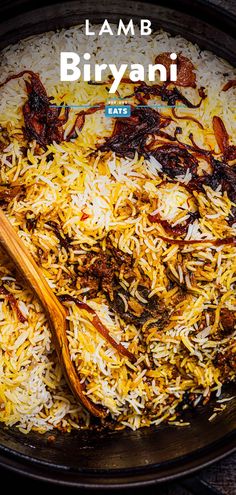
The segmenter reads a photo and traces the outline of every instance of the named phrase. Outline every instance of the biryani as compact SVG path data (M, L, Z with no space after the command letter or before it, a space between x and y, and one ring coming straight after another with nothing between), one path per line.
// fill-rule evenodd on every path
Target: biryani
M145 39L122 36L113 40L113 48L108 38L101 41L97 35L89 43L94 61L102 62L110 57L115 44L116 63L163 62L172 50L178 54L179 75L176 83L131 82L127 77L122 80L116 97L125 99L132 109L130 118L105 118L104 108L109 101L109 73L104 84L89 82L61 83L58 77L59 51L80 47L84 51L87 41L80 25L72 28L29 38L1 52L0 96L0 205L41 269L50 287L68 309L68 340L71 356L86 394L94 404L103 406L108 414L103 424L112 424L114 428L138 428L167 422L181 425L184 407L203 405L215 396L221 399L225 383L235 380L236 372L236 293L236 154L235 71L227 62L179 37L160 31ZM73 397L65 381L51 339L51 332L41 305L22 280L5 253L1 250L0 263L0 421L9 427L15 425L24 433L34 430L42 433L57 428L65 432L75 428L93 427L93 419Z

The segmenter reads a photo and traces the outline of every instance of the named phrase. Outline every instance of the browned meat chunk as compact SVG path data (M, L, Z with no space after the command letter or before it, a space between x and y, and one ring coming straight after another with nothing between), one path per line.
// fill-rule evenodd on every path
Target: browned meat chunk
M178 86L187 87L191 87L196 88L196 75L194 71L194 66L191 61L191 60L181 54L178 54L176 62L177 62L177 80L175 84ZM155 58L155 64L162 64L166 67L168 74L168 79L170 79L170 66L173 62L170 58L170 52L164 52L160 54Z
M225 336L226 335L230 335L234 330L236 324L236 320L235 313L231 311L227 308L222 308L220 314L221 323L224 331Z
M156 320L156 324L161 330L167 322L168 318L168 311L163 302L156 295L148 299L148 289L142 286L138 287L138 291L141 296L149 302L145 303L142 303L132 296L131 296L129 292L124 290L121 286L117 285L114 290L115 297L113 301L111 302L111 306L120 317L127 323L136 325L139 328L143 326L143 324L150 320L152 321L152 326L154 326L154 322L153 319ZM124 300L126 300L127 305L128 309L126 307Z
M236 354L235 349L230 348L225 352L218 352L216 357L215 360L215 365L220 369L222 378L223 378L224 382L228 382L232 380L233 377L236 376Z
M113 246L108 236L107 241L107 247L106 251L94 252L89 252L84 259L83 265L78 268L80 277L78 281L82 287L90 287L92 292L89 295L94 298L94 294L101 290L113 301L113 293L115 280L121 267L124 266L128 270L132 264L132 257L128 254Z
M85 274L77 279L80 286L80 288L88 288L89 290L89 297L92 298L96 297L98 292L99 292L99 280L96 278L92 276Z
M108 293L111 299L113 298L113 280L115 275L115 271L117 267L115 261L112 256L108 253L102 253L104 252L96 253L91 252L86 255L85 264L79 268L80 272L84 274L85 278L82 283L84 287L89 279L91 284L91 279L95 279L98 287L106 293Z
M24 186L11 184L13 185L3 185L5 186L0 185L0 204L7 204L18 195L24 192L25 190Z
M78 283L83 287L90 287L89 297L95 297L100 290L104 293L112 309L127 323L135 324L137 327L141 327L148 320L155 319L159 327L162 328L166 322L168 317L168 312L163 302L157 297L148 298L149 293L149 289L146 285L145 276L143 279L143 285L139 285L138 290L140 297L147 301L146 303L133 296L120 285L119 274L122 266L127 279L134 277L132 265L133 261L130 255L121 251L113 246L109 237L107 240L107 250L104 252L90 252L84 257L83 264L78 267L79 273Z

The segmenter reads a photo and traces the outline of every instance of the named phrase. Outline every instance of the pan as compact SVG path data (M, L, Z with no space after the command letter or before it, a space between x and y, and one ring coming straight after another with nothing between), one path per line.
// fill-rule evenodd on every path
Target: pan
M99 489L105 489L144 486L169 480L191 473L233 452L236 448L236 397L229 404L225 410L211 423L208 419L214 408L214 401L205 407L187 411L184 418L191 425L185 428L167 425L133 431L129 430L113 431L102 429L75 431L71 433L55 432L55 442L49 443L47 434L43 435L34 432L24 435L14 428L9 429L2 427L0 433L0 465L13 471L39 479L70 486ZM106 1L83 1L65 2L57 4L47 1L39 10L32 10L32 2L19 0L10 2L2 2L0 8L0 48L33 34L81 23L88 17L94 23L103 22L105 17L111 22L117 22L121 17L125 22L131 18L137 22L142 18L151 19L153 27L162 28L174 34L179 34L196 43L203 49L208 49L236 65L236 42L234 37L236 12L233 1L197 1L161 2L153 4L123 0L110 2ZM235 385L225 388L224 394L235 395Z

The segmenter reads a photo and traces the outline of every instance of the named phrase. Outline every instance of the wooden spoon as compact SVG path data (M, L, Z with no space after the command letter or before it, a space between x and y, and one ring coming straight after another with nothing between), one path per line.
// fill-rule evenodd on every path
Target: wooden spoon
M74 395L89 412L95 416L102 418L108 415L102 406L96 405L84 394L84 390L72 361L70 355L66 331L67 327L67 323L66 318L67 314L67 310L59 301L49 286L42 273L25 245L1 209L0 210L0 244L4 249L16 266L18 270L32 289L40 301L47 315L51 330L56 351L66 379Z

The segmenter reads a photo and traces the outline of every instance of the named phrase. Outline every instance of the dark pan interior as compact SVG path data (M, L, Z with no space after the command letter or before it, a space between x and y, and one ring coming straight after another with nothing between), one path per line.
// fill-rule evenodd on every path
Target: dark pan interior
M187 412L184 419L189 420L192 426L185 428L181 427L165 426L135 431L126 430L121 432L109 431L80 431L67 434L55 432L56 440L53 444L47 441L48 436L31 433L25 437L15 429L1 429L0 440L0 464L29 475L72 485L104 487L160 481L182 475L217 459L236 448L236 421L235 412L236 398L228 404L225 411L220 413L212 423L208 421L214 406L214 402L202 409ZM88 18L95 22L103 21L105 17L110 21L146 18L152 19L152 26L163 28L174 34L179 34L190 40L198 43L201 48L209 49L236 65L236 42L232 35L232 25L236 18L221 6L213 11L212 2L179 1L179 6L185 13L161 6L122 0L111 3L105 1L97 2L93 0L88 3L84 1L66 2L41 8L36 13L28 12L14 19L0 5L0 48L29 35L40 33L48 30L77 24ZM235 386L231 385L225 393L235 395ZM16 5L22 4L24 8L30 2L18 1ZM207 23L207 15L211 21L214 25ZM4 14L9 19L4 21Z
M47 441L48 435L40 435L33 432L26 436L14 429L3 429L1 433L0 464L19 470L25 473L52 480L83 486L101 486L106 487L127 485L135 483L146 483L155 480L162 481L188 473L233 451L236 445L236 435L235 400L232 400L224 412L219 414L212 423L208 419L213 412L214 402L210 406L187 412L184 417L192 425L187 427L161 426L157 428L143 429L136 431L124 430L120 432L116 431L82 431L65 434L55 432L56 440L54 444ZM234 387L230 387L226 392L230 394L236 393Z

